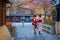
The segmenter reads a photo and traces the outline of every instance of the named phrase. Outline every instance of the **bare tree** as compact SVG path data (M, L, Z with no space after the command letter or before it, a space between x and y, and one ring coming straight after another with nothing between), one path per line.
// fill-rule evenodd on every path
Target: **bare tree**
M39 8L40 5L40 9L43 10L44 10L44 14L45 16L44 20L46 21L46 15L49 11L54 9L54 7L51 3L50 0L26 0L28 1L24 1L21 3L22 4L18 6L26 5L22 7L28 6L27 9L29 9L33 10L33 11L38 9L38 11L40 11ZM37 9L37 7L38 7L38 8Z
M53 6L50 2L50 0L44 0L40 3L42 4L39 4L44 11L45 18L44 19L46 22L46 15L49 11L54 9L54 4Z

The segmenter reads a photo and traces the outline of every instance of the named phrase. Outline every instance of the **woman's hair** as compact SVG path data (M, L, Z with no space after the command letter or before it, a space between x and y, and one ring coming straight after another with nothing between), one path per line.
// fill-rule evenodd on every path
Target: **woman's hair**
M36 17L36 15L33 16Z
M38 16L41 17L41 15Z

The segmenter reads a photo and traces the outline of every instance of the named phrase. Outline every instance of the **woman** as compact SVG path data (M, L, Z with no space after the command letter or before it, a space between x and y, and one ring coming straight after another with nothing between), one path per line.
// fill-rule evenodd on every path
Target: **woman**
M42 27L43 19L42 20L41 15L39 15L38 21L38 25L39 35L42 31Z
M34 27L34 34L36 34L37 30L37 21L38 21L36 17L36 16L35 14L32 22L32 23Z

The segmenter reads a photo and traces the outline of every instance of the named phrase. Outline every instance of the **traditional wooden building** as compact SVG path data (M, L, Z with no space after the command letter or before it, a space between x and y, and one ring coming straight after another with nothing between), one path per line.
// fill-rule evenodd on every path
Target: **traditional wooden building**
M27 22L31 22L33 18L34 12L28 9L21 8L21 9L16 11L16 15L13 10L9 9L10 12L7 12L6 15L6 21L11 20L13 22L24 22L22 21ZM8 14L9 14L9 15L8 16Z

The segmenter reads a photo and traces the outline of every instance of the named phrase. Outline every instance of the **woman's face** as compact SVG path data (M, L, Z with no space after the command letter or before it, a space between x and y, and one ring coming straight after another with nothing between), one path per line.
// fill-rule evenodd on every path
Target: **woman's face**
M37 17L38 18L39 18L38 14Z

